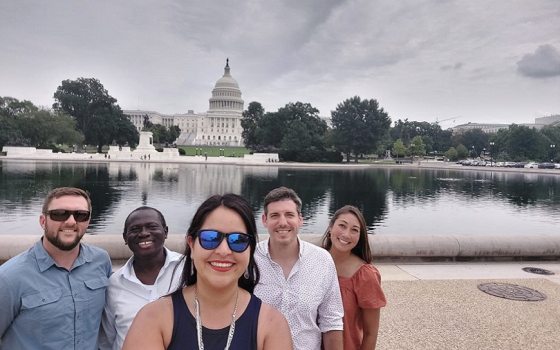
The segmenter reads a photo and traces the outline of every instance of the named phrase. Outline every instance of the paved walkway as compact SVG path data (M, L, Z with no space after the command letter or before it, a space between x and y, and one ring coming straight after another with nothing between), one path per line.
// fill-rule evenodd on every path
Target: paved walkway
M382 284L388 300L388 306L382 309L378 349L540 349L560 349L560 262L483 262L461 263L376 263L382 275ZM534 289L546 295L547 300L535 302L509 300L489 295L479 290L477 285L484 282L510 283ZM552 277L528 273L520 269L524 267L536 267L556 272Z

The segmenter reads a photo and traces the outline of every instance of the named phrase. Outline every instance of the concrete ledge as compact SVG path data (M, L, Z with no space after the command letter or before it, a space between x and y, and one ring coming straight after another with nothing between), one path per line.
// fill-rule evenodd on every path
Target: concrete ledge
M370 244L375 258L416 259L414 258L474 259L509 258L513 259L525 257L560 258L560 235L541 234L511 235L472 236L460 235L376 235L370 236ZM127 260L131 255L130 250L125 246L121 234L113 235L86 235L83 241L104 248L114 260ZM41 237L36 235L0 235L0 261L5 261L32 246ZM169 249L183 253L185 249L185 235L169 235L166 245ZM321 235L302 235L301 238L314 244L320 244ZM269 235L261 235L259 239L264 240Z

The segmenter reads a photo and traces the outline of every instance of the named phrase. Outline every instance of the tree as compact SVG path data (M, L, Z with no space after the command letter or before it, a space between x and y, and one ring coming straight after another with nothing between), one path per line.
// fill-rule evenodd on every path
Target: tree
M14 98L8 97L0 97L0 147L5 145L22 146L33 146L43 148L51 148L59 144L74 144L83 141L83 135L77 130L75 121L70 117L62 113L57 113L50 110L40 109L29 101L20 101Z
M415 136L412 140L410 145L409 148L409 153L413 156L422 156L426 154L426 148L421 136Z
M82 134L76 129L76 123L71 117L61 113L54 113L44 110L38 110L28 115L20 117L18 120L19 129L26 140L28 140L29 145L41 148L49 148L61 144L73 145L82 142L84 138Z
M168 138L167 143L173 144L181 134L181 130L179 126L177 125L173 125L169 127L168 128Z
M131 135L131 130L127 123L133 124L124 115L120 107L116 104L117 100L109 95L107 90L103 86L100 81L94 78L79 78L76 80L64 80L54 94L55 102L52 107L57 111L63 112L71 116L76 120L78 129L84 134L86 143L97 145L98 152L101 152L102 146L116 142L122 146L127 142L132 145L136 144L138 139L138 135ZM128 135L125 141L122 136L123 134ZM123 133L122 127L127 131Z
M246 111L243 111L241 122L241 125L243 129L242 134L243 140L245 147L250 149L255 150L258 144L257 129L259 124L263 118L265 111L261 104L258 102L251 102L248 107Z
M444 153L445 157L451 161L456 161L458 158L458 154L457 150L453 147L451 147Z
M139 134L135 126L126 118L117 118L117 127L118 132L114 140L117 145L123 146L128 144L129 146L134 147L139 144Z
M287 104L276 112L269 112L263 115L258 122L255 135L257 144L253 147L260 150L273 151L282 151L289 152L288 157L290 158L297 157L297 153L310 150L320 152L325 151L325 137L327 130L327 123L318 116L318 110L308 103L297 102Z
M145 120L143 131L147 131L152 132L153 142L159 144L167 144L174 143L181 133L181 129L176 125L174 125L167 127L161 124L153 124L150 122Z
M332 138L336 149L346 154L348 162L350 157L350 153L354 154L356 163L360 154L368 153L375 149L377 145L388 131L390 126L391 121L388 115L379 105L377 101L373 99L367 100L362 100L357 95L344 101L337 106L336 110L331 113L332 133Z
M466 146L470 151L471 156L476 157L481 153L483 149L488 147L488 144L490 135L482 131L482 129L471 129L461 134L453 135L453 145L457 145L462 144Z
M34 112L38 111L38 107L37 107L31 102L27 100L21 101L15 98L6 96L7 97L0 97L0 115L8 117L15 117L28 114Z
M435 123L412 121L405 119L404 121L399 119L390 130L390 134L393 141L400 138L404 144L410 144L413 137L421 135L426 146L426 151L440 153L449 148L451 144L451 140L452 130L442 130L439 124Z
M396 155L398 161L399 156L403 157L404 156L406 152L406 148L401 139L398 139L394 142L392 150L395 155Z
M514 161L537 160L545 160L549 157L546 156L549 151L549 142L548 138L533 128L512 124L508 129L508 135L506 143L506 151L512 156Z
M459 144L456 148L457 154L457 158L459 159L463 159L467 158L469 152L467 148L462 144Z

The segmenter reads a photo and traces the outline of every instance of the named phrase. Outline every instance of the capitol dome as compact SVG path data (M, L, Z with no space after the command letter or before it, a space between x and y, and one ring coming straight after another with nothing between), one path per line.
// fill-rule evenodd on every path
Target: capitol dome
M212 96L209 100L209 112L226 111L233 111L242 112L243 110L244 102L241 97L241 91L237 82L230 74L229 59L227 59L225 68L224 69L224 75L219 79L218 79L212 92Z

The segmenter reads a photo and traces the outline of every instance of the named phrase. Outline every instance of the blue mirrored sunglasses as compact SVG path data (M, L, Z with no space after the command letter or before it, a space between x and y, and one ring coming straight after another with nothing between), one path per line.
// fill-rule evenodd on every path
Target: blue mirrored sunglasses
M213 250L217 248L225 237L228 245L231 251L238 253L244 252L249 246L252 238L249 234L235 232L229 233L225 233L215 230L208 229L204 229L197 232L196 236L199 238L199 242L202 248L209 250Z

